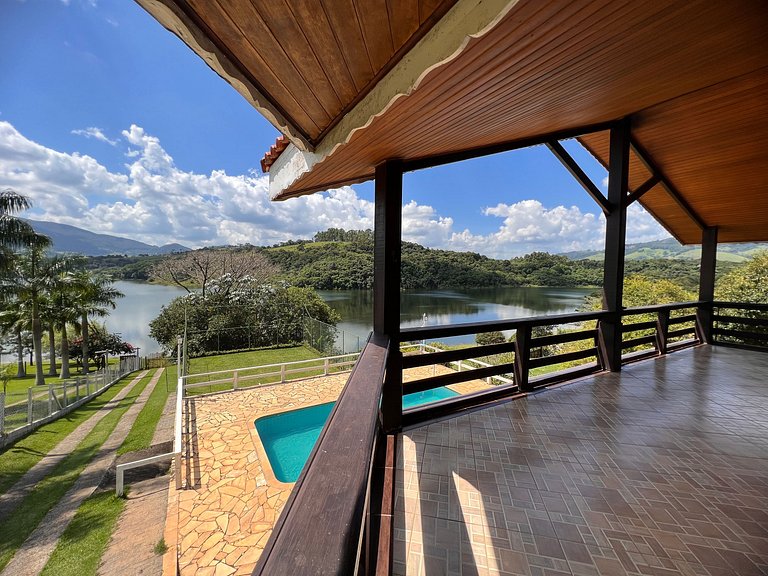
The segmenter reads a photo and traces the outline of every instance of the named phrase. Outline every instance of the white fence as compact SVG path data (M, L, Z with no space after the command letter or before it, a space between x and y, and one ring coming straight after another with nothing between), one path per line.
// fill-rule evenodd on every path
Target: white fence
M57 419L91 399L125 375L139 368L140 359L136 357L123 358L120 366L111 366L105 370L73 378L54 385L29 387L25 392L0 394L0 447L18 439L37 427Z

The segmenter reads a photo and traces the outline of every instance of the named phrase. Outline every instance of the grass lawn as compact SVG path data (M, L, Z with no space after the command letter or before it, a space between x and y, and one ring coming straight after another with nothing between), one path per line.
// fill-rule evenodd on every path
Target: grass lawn
M113 490L96 494L87 499L78 509L74 518L62 535L51 557L41 573L42 576L92 576L96 574L102 555L106 549L118 518L125 505L125 500L116 496Z
M38 429L28 436L20 440L0 453L0 493L1 495L65 437L99 410L109 401L135 377L135 373L125 377L105 391L98 397L63 417Z
M26 369L26 376L21 378L16 378L16 364L12 363L12 377L7 381L6 389L8 394L17 393L25 393L28 388L35 386L35 366L27 364ZM44 361L43 368L46 384L59 385L62 381L59 376L48 376L47 374L50 364ZM79 373L80 365L73 361L70 364L70 370L71 378L83 375ZM110 360L110 366L118 365L119 359L115 358ZM57 361L57 372L60 373L61 367L61 363ZM2 367L9 366L5 362ZM93 372L93 365L91 369Z
M108 415L104 417L86 437L46 478L39 482L10 516L0 523L0 571L4 568L17 550L37 526L47 513L64 495L75 482L83 470L95 455L114 429L119 420L135 400L150 380L145 377Z
M164 372L137 418L124 442L118 450L118 454L144 449L149 447L159 420L162 415L168 397L176 388L176 366L168 366ZM158 371L156 369L151 371L150 377Z

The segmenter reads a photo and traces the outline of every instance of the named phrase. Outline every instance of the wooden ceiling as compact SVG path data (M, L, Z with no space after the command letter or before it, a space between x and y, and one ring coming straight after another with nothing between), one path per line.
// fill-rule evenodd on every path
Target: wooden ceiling
M311 146L317 143L431 27L457 0L162 0L187 21L203 32L221 55L234 65L242 77L259 90ZM154 0L139 0L151 12Z
M574 130L631 116L634 138L690 209L687 213L660 183L640 200L681 242L700 243L701 231L690 213L707 226L720 226L720 241L768 241L768 164L762 148L768 134L768 10L763 0L656 0L647 3L630 0L537 1L519 0L489 32L469 40L459 56L429 71L411 93L396 99L369 123L334 143L333 150L279 193L281 199L371 179L377 164L395 157L414 165L449 155ZM235 0L161 0L181 5L213 33L213 41L220 43L303 130L310 142L318 142L359 98L454 2L420 2L416 19L415 2L375 1L302 3ZM598 133L581 140L603 162L607 162L607 139ZM631 175L633 189L647 179L648 171L634 154Z

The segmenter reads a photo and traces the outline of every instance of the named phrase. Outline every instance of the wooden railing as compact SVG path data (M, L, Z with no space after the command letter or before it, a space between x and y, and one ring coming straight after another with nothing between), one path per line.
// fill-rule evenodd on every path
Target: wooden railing
M372 486L375 452L381 452L386 439L380 433L378 414L389 342L385 337L372 335L360 356L303 470L292 491L267 543L253 575L298 574L355 574L359 565L374 563L379 538L369 533L379 525L371 515L371 500L380 505L382 495L373 493L382 486Z
M712 333L714 342L720 345L731 346L753 349L764 350L768 348L768 304L742 303L715 301L713 305L712 320L713 324Z

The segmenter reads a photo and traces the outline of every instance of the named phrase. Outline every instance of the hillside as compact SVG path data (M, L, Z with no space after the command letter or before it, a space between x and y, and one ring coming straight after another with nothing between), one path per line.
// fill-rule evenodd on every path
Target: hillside
M51 222L28 220L37 233L50 237L53 242L53 253L74 253L89 256L100 256L117 254L126 255L156 255L190 250L181 244L168 244L160 247L121 237L111 235L95 233L73 226Z
M684 246L672 238L663 240L632 244L626 245L626 260L665 259L688 259L699 260L701 252L699 246ZM720 244L717 249L719 261L739 263L749 261L759 250L768 250L768 243L744 243L742 244ZM603 251L576 251L562 254L570 259L575 260L587 259L601 261L603 257Z

